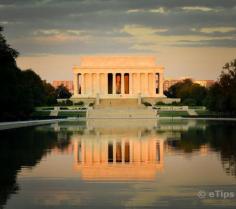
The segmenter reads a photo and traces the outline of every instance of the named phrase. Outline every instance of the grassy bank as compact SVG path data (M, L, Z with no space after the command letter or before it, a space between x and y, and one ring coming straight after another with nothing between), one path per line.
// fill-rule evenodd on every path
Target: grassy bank
M160 111L160 117L184 117L189 116L188 112L186 111Z
M84 111L64 111L62 110L57 112L59 113L55 116L52 116L51 113L53 111L43 110L45 111L39 110L38 111L34 111L32 115L32 118L37 119L41 119L58 118L65 118L70 117L85 118L86 116L86 112Z

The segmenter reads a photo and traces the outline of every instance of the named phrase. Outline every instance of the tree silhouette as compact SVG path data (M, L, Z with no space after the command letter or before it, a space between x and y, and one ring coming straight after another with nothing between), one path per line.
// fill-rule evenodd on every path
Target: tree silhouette
M50 104L56 103L55 89L41 80L41 78L34 71L30 70L21 71L17 66L15 60L19 53L14 49L10 47L2 33L3 29L0 27L0 89L0 121L11 120L25 119L29 118L35 106Z
M72 95L69 91L64 85L61 85L57 87L56 90L56 94L58 99L67 99L71 97Z
M236 114L236 90L235 92L236 86L236 59L226 64L225 64L218 80L209 90L206 102L207 106L210 110L212 110L220 112L224 112L232 114Z

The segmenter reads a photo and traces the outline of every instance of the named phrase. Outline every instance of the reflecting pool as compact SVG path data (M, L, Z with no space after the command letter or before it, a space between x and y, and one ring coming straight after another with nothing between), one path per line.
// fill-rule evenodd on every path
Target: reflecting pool
M184 120L111 120L105 119L103 120L89 120L85 122L71 121L48 125L15 129L0 131L0 208L12 209L49 208L165 208L236 208L236 122Z

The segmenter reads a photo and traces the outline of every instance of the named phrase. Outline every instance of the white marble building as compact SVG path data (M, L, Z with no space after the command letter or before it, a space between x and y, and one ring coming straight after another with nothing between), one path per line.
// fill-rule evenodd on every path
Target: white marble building
M74 90L73 98L83 99L88 98L99 98L104 99L119 98L159 98L164 97L163 92L163 77L164 67L156 65L156 58L152 56L86 56L80 58L80 66L73 66Z

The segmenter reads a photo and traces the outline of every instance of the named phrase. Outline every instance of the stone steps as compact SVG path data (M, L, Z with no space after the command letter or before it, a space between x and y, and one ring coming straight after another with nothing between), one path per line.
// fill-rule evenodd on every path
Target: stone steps
M58 116L59 111L57 110L53 110L50 112L50 116L54 116L54 117Z
M124 108L137 108L142 106L143 105L138 105L138 99L132 98L134 99L120 99L114 98L116 99L100 99L100 103L99 105L95 105L95 109L110 108L119 108L117 109Z
M189 110L187 111L190 116L197 116L198 115L195 110L191 109L187 109Z
M152 118L157 118L156 111L151 109L143 108L130 109L128 108L120 109L114 108L116 109L110 108L106 108L104 109L94 109L88 110L87 118L89 119L96 118L128 118L132 119L137 118L143 119L147 118L148 119Z

